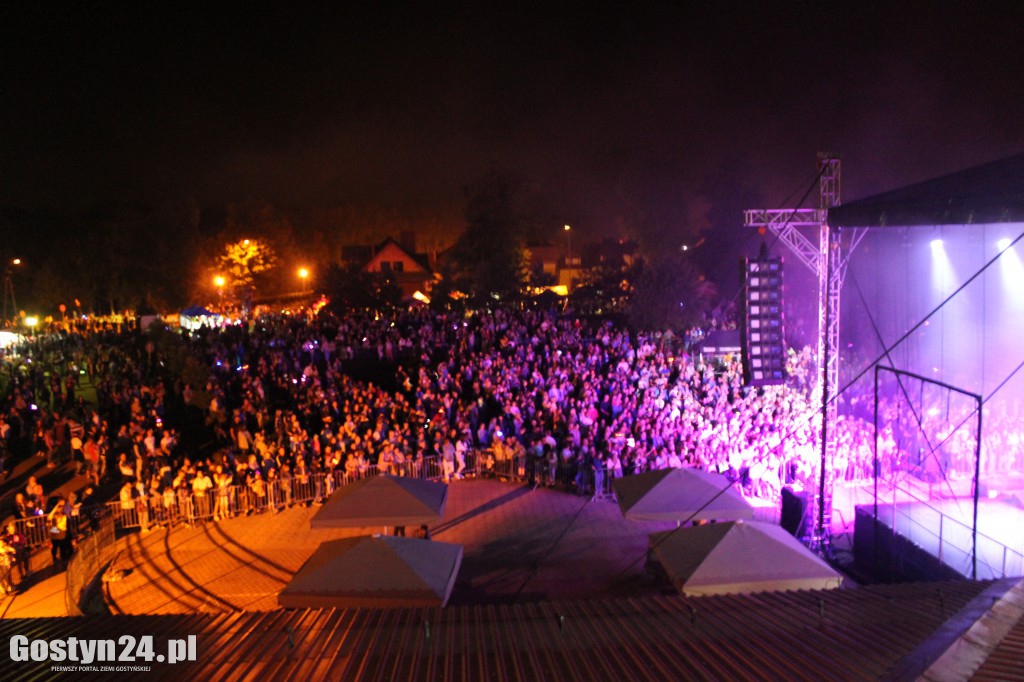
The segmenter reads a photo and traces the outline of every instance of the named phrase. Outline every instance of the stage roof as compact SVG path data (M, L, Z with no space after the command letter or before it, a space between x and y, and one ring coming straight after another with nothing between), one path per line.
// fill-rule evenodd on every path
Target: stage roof
M974 167L912 185L844 204L829 210L828 221L832 227L892 227L930 225L956 225L1024 222L1024 153L991 163Z

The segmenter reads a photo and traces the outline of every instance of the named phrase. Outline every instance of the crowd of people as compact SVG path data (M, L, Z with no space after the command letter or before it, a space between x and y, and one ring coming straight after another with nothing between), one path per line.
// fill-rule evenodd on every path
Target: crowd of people
M420 308L392 313L368 312L341 316L264 315L248 324L193 334L155 335L84 324L40 337L5 359L6 390L0 418L0 448L57 466L71 461L90 486L66 511L97 510L96 491L110 481L118 488L117 505L145 527L173 516L190 520L277 509L296 500L329 495L330 481L356 478L370 471L418 476L427 460L438 461L445 480L464 475L468 453L478 453L481 468L498 460L516 460L537 484L566 485L581 494L599 494L608 479L666 467L697 467L725 474L747 494L777 501L783 485L814 485L820 454L820 422L810 396L813 356L809 350L789 352L790 384L755 388L744 386L737 358L704 359L685 346L685 336L633 333L608 320L527 307L445 313ZM836 480L869 479L872 474L872 431L861 416L840 418ZM34 479L16 497L16 518L49 513L45 493ZM96 404L87 404L75 390L84 376L96 387ZM56 559L71 550L55 543ZM559 481L557 472L569 470L575 475Z
M247 476L293 477L299 465L310 471L362 472L369 463L384 472L401 472L424 458L439 458L453 475L463 468L466 451L491 452L495 459L522 457L529 472L550 472L552 464L569 465L578 472L571 482L580 492L596 492L598 480L669 466L697 466L730 474L750 493L776 499L783 483L812 478L815 433L805 392L779 387L745 390L736 361L713 364L693 359L679 342L654 335L635 336L607 321L586 321L548 311L499 309L470 315L411 311L392 317L376 315L340 320L325 316L309 322L286 318L265 319L241 339L211 335L204 351L216 374L206 387L222 450L236 455L226 465ZM353 379L347 369L351 359L370 355L387 364L396 352L417 362L395 366L392 386ZM222 461L210 460L205 467L225 467Z

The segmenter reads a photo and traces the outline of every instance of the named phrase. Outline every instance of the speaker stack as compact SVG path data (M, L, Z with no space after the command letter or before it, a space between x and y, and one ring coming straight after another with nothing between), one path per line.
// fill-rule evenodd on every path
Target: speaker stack
M808 493L804 491L795 491L788 486L782 489L780 526L796 538L801 539L808 536L811 525L808 518Z
M745 382L749 385L761 386L784 383L786 376L786 353L784 345L782 257L770 258L763 256L756 259L743 259L741 265L744 294L740 322L742 353L742 364Z

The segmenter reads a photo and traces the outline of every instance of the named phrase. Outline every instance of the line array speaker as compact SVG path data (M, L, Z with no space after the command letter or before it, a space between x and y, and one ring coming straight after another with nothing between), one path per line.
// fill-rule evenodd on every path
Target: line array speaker
M741 263L741 274L744 293L740 322L742 361L745 382L749 385L767 385L783 383L786 377L786 356L784 341L782 257L745 259Z

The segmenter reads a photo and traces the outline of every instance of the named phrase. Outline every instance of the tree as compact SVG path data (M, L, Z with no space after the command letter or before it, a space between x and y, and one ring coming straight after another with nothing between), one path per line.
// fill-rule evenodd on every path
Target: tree
M631 264L608 262L584 270L570 297L575 308L580 311L593 311L622 312L626 310L630 299L634 291L634 285L642 269L643 260L635 259Z
M332 311L339 313L354 309L383 309L396 306L401 302L402 291L395 281L384 273L365 273L360 266L351 265L345 266L331 265L325 276L325 286Z
M265 241L247 238L225 244L223 252L218 260L218 264L226 280L226 287L240 293L247 306L250 305L255 292L256 277L276 267L277 259L274 249Z
M634 328L650 330L659 329L670 329L681 333L700 323L715 294L715 288L697 269L682 252L675 252L661 258L644 264L634 286L635 290L629 302L628 315L631 324Z
M710 226L707 216L710 205L699 196L685 192L677 193L668 201L649 201L649 189L633 184L632 231L643 255L643 263L633 282L634 291L627 308L630 323L637 328L686 330L700 322L715 293L715 286L709 283L694 260L703 250L697 248L704 242L704 235Z
M453 276L467 279L471 289L470 293L478 300L515 297L520 293L529 276L528 256L525 246L527 219L517 209L517 186L496 172L492 173L467 189L467 229L452 250Z
M92 207L74 216L19 216L20 224L12 227L11 250L26 263L18 274L21 306L37 312L53 312L63 303L70 309L77 298L82 312L111 312L146 306L161 310L180 305L187 300L186 289L190 282L188 274L182 275L193 259L198 238L196 211L188 202L171 202L152 205L135 202L112 202ZM37 239L44 232L48 239Z

